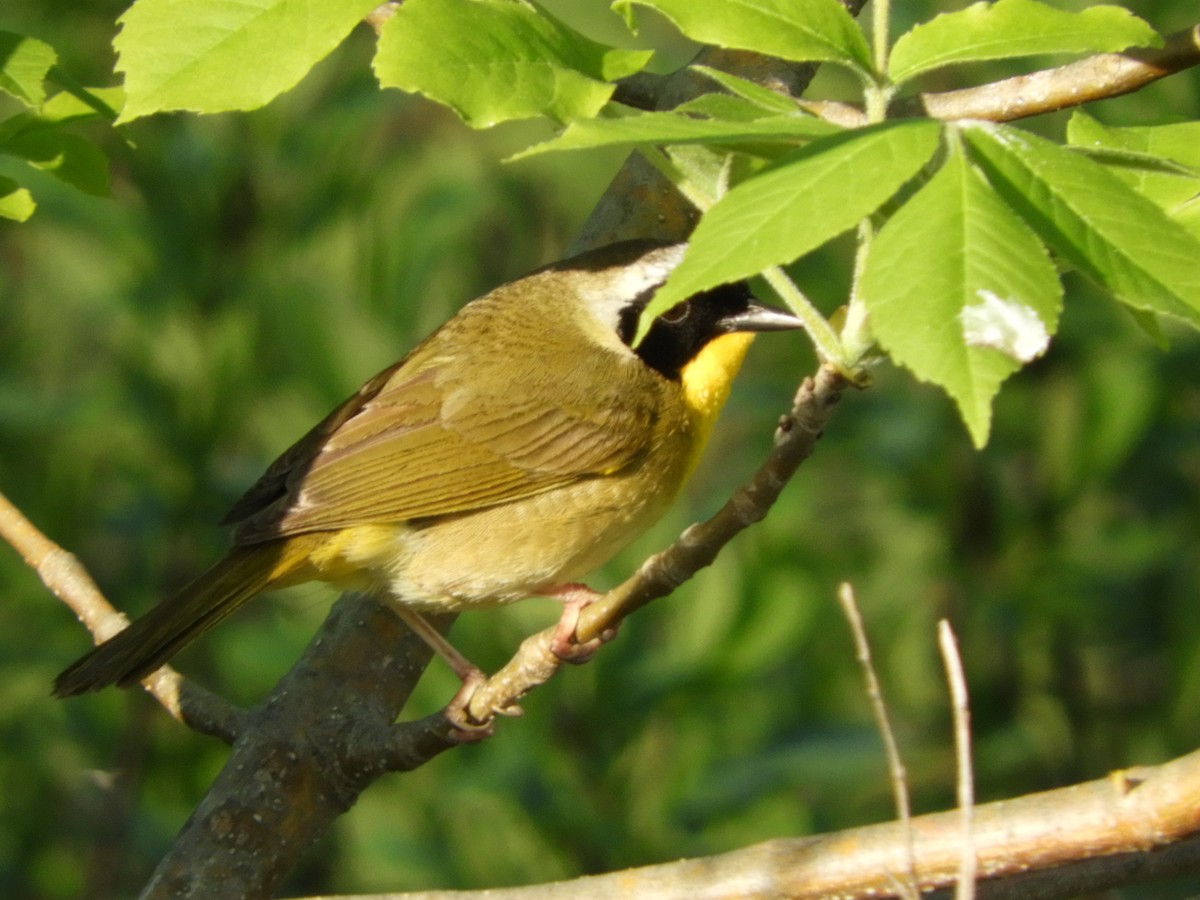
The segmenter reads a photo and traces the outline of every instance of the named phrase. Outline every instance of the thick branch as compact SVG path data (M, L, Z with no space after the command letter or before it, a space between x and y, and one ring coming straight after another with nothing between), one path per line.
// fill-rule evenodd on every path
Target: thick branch
M453 730L441 716L408 725L393 724L432 654L427 645L408 631L392 610L361 596L347 595L338 601L299 661L261 704L251 711L227 763L143 891L142 898L267 897L313 843L355 802L359 793L388 770L402 768L405 757L426 760L455 743Z
M1124 771L1084 784L975 807L972 833L980 881L978 896L986 898L1036 898L1067 897L1197 870L1200 865L1200 751L1163 765ZM488 900L576 900L587 897L624 896L655 900L685 896L704 898L742 896L856 900L895 897L909 870L909 851L914 852L916 876L922 889L947 898L960 866L961 817L956 810L913 818L913 843L900 822L868 826L812 838L778 839L708 858L687 860L552 884L486 891ZM449 898L449 891L394 895L395 900ZM465 900L482 894L455 891L452 896Z

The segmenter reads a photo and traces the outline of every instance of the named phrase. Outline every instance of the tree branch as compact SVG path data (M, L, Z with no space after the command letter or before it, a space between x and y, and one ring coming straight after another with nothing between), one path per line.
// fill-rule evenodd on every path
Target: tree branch
M979 867L978 897L1020 900L1071 896L1194 871L1200 866L1200 755L1199 751L1162 765L1122 771L1092 782L975 807L971 831ZM817 837L773 840L720 855L634 869L558 883L486 891L487 900L577 900L584 897L625 896L656 900L685 896L708 897L756 896L814 900L831 897L863 900L898 896L909 866L908 853L915 852L916 874L925 896L949 897L959 874L962 830L961 811L954 810L913 818L914 845L902 823L875 824ZM448 897L445 892L388 895L391 900ZM484 892L453 892L461 900L484 896Z
M354 803L360 792L389 770L414 767L400 764L405 757L424 762L456 743L456 731L439 715L416 723L393 725L433 653L426 644L410 632L391 609L359 595L346 595L335 603L326 622L295 665L264 700L252 710L223 769L140 895L148 900L224 897L266 897L332 823ZM451 618L430 616L430 621L444 630Z
M894 117L928 117L943 121L970 119L1003 122L1050 113L1134 92L1159 79L1200 65L1200 24L1169 35L1162 48L1130 50L1122 53L1098 54L1072 63L974 87L942 92L928 92L899 98L890 105L889 114ZM798 99L800 106L815 115L847 128L866 126L868 120L862 108L846 102Z
M925 93L894 103L893 113L899 115L926 115L940 120L973 119L1008 121L1052 112L1133 92L1156 80L1200 64L1200 24L1167 36L1163 48L1100 54L1069 64L976 87L938 93Z

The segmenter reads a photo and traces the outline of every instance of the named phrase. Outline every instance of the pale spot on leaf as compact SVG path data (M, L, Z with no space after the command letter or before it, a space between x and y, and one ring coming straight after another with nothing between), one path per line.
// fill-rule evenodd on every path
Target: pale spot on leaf
M976 294L981 302L963 308L959 316L967 345L994 349L1022 363L1026 363L1041 355L1048 347L1050 338L1046 327L1036 312L1030 307L1012 300L1004 299L990 291L981 289Z

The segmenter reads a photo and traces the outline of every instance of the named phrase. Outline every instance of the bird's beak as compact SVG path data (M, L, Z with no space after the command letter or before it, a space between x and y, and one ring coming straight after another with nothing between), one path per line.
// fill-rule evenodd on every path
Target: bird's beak
M799 329L803 327L802 320L791 313L751 300L747 308L743 311L722 317L721 324L723 330L729 333L738 332L755 332Z

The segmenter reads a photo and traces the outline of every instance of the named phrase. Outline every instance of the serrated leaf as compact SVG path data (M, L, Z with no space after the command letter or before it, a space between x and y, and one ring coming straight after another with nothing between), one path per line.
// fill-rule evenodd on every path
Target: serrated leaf
M962 128L971 153L1001 196L1057 253L1131 307L1173 316L1200 327L1200 243L1161 209L1095 161L1030 133L1007 126L978 124Z
M36 208L36 204L29 191L10 179L0 176L0 217L19 222L24 222L32 215Z
M795 113L788 116L774 116L748 121L734 121L697 118L677 112L646 112L615 119L586 119L571 123L559 136L520 152L513 159L546 152L585 149L626 144L645 144L664 145L697 143L720 144L734 144L767 140L803 142L838 132L838 127L814 117Z
M616 50L591 41L551 17L527 5L506 0L407 0L383 28L374 65L380 85L422 94L455 110L468 125L481 129L506 120L546 116L560 122L594 116L608 101L614 88L610 81L636 72L650 59L650 52Z
M770 266L789 263L850 228L879 208L919 171L936 150L941 126L931 121L913 120L887 123L823 138L785 157L752 178L734 187L704 215L690 240L686 256L643 314L643 321L696 292L753 275Z
M746 50L797 62L835 62L865 73L872 70L871 53L861 29L842 5L835 0L617 0L611 7L631 23L633 4L654 9L667 18L686 36L700 43L729 48Z
M1086 155L1091 159L1110 168L1119 178L1126 174L1135 176L1149 174L1167 175L1188 178L1194 178L1200 176L1197 171L1166 158L1136 151L1113 148L1070 145L1073 149Z
M1195 172L1200 171L1200 122L1193 121L1151 126L1121 127L1107 126L1083 112L1076 109L1068 123L1067 136L1070 145L1081 147L1094 147L1132 151L1171 160Z
M1077 110L1068 123L1067 138L1071 145L1090 152L1097 161L1115 163L1107 167L1113 174L1161 207L1194 234L1195 206L1200 190L1200 122L1187 122L1156 126L1110 127Z
M1076 13L1054 8L1033 0L998 0L994 3L978 2L960 11L941 14L929 22L915 27L896 41L889 62L889 78L897 84L928 71L951 64L1043 54L1112 52L1135 46L1161 46L1162 40L1150 26L1118 6L1095 6Z
M856 293L870 311L872 332L894 360L920 378L941 386L955 401L977 447L985 445L990 427L992 401L1003 380L1042 350L1057 326L1062 292L1058 276L1039 240L996 194L981 175L955 151L934 177L894 214L873 239Z
M113 44L118 53L117 70L124 73L127 99L119 123L161 111L187 110L205 113L259 108L298 83L314 65L335 48L361 19L379 4L376 0L137 0L118 20L122 27Z
M108 160L98 148L82 137L39 124L34 127L20 130L15 135L0 142L0 151L22 159L31 165L86 193L96 196L109 196Z
M45 78L57 59L55 51L47 44L39 40L7 31L0 31L0 91L4 91L31 108L38 108L45 100Z

